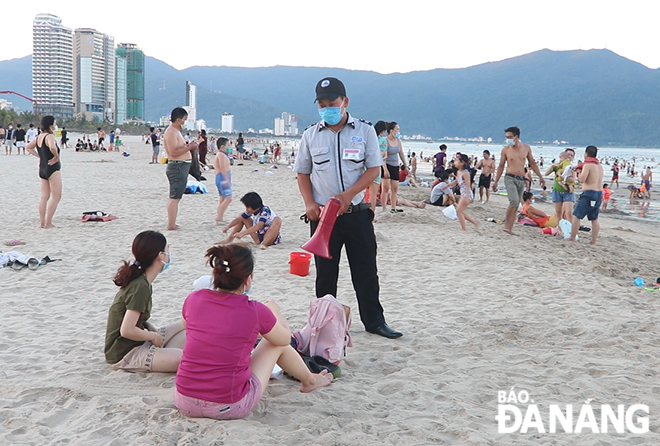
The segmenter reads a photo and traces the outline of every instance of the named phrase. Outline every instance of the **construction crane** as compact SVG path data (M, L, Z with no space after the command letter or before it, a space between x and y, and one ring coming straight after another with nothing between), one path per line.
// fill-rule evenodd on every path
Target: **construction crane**
M0 91L0 94L12 94L16 95L33 103L33 115L38 116L37 102L33 99L26 96L17 92L11 91Z

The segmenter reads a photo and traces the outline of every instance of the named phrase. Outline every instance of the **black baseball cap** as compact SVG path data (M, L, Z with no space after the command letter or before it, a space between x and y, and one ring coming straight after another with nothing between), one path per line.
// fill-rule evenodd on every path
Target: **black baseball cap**
M316 86L316 97L315 102L321 99L325 99L334 100L341 96L346 97L346 92L344 84L338 79L333 77L326 77L319 81Z

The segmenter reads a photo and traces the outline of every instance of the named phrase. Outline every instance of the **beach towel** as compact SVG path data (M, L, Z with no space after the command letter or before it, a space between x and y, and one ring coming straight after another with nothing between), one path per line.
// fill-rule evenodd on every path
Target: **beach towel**
M201 193L203 194L207 193L207 189L205 185L197 181L191 180L189 181L188 181L186 185L186 189L184 193L189 194Z

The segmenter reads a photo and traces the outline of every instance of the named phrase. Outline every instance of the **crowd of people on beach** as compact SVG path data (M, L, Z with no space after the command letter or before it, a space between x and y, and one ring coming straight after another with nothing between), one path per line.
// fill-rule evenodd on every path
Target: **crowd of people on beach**
M282 159L282 144L270 142L261 156L256 148L248 149L241 133L234 142L225 137L209 137L203 129L195 138L183 132L188 112L179 106L171 112L171 124L162 132L153 126L142 141L153 146L151 164L165 163L169 191L166 209L168 230L178 230L177 214L190 175L203 182L203 174L212 171L219 197L216 220L225 239L207 249L205 256L212 271L211 284L190 294L183 304L181 321L159 328L150 323L153 281L172 264L171 250L163 233L145 230L135 237L132 247L133 260L123 262L113 279L119 289L109 310L105 342L105 360L116 370L152 372L176 372L174 403L186 416L231 419L246 417L261 398L275 364L301 382L300 391L307 392L331 384L333 375L326 369L314 373L291 345L291 330L274 301L259 302L248 300L254 271L254 255L242 238L263 249L281 243L282 218L264 203L258 192L247 192L240 199L245 211L227 222L224 217L233 197L232 165L250 161L277 165ZM513 225L522 217L540 228L562 228L566 239L574 242L583 217L591 221L591 243L595 245L600 227L598 216L612 198L610 184L603 183L604 171L595 146L587 146L582 163L574 162L575 149L567 149L542 172L545 160L536 161L528 144L522 143L518 126L505 129L506 144L497 158L485 149L481 158L459 153L450 156L444 143L433 157L419 159L431 161L434 182L419 178L417 153L405 155L398 123L379 121L372 125L347 113L349 101L343 82L328 76L317 83L315 91L320 120L305 130L298 146L285 160L295 173L312 237L325 231L329 257L315 255L316 297L336 296L341 252L345 247L361 320L367 332L393 340L404 335L387 325L379 296L374 225L377 207L394 215L403 213L401 206L453 209L462 231L466 231L468 222L478 229L481 224L467 212L478 191L482 205L487 205L503 179L508 203L503 231L514 236ZM62 193L60 150L55 139L56 119L45 115L38 130L20 131L22 126L0 134L8 156L14 144L40 159L41 196L39 206L41 227L50 229ZM415 187L430 186L430 199L416 202L400 198L399 187ZM534 206L533 172L542 188L539 199L551 199L555 206L551 216ZM94 144L85 136L76 143L76 150L105 150L105 132L99 127ZM642 171L640 193L650 198L652 172L649 166ZM119 131L110 131L108 151L120 146ZM616 183L623 162L613 160L611 187ZM329 218L322 209L334 199L339 210ZM550 197L545 184L545 176L554 178ZM574 197L579 186L582 195Z

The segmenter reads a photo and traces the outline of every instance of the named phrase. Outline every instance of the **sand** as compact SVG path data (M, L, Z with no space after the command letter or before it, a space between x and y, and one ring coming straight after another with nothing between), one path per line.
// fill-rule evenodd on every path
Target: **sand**
M489 217L503 218L507 199L496 195L486 207L476 202L467 209L481 224L481 231L460 232L458 222L445 218L439 208L407 209L401 214L381 214L376 224L381 298L388 324L404 333L404 338L389 340L363 332L346 262L341 269L338 298L354 310L353 345L342 364L343 374L329 387L305 395L298 391L299 384L285 378L272 381L255 411L245 420L226 422L184 418L172 405L174 375L115 372L104 361L103 348L107 310L117 290L111 280L121 260L129 258L133 236L146 229L163 230L171 247L173 265L154 282L152 321L158 326L176 320L194 280L210 271L204 262L203 251L223 237L214 221L217 199L212 172L206 174L209 193L183 196L178 222L183 230L165 232L167 189L164 165L148 165L151 149L135 137L125 137L130 158L116 153L77 153L70 148L62 153L63 198L54 219L57 229L40 230L37 209L39 186L36 157L0 155L0 242L16 238L26 241L27 245L2 250L63 259L33 271L0 269L0 302L4 313L0 333L0 444L15 445L316 445L434 445L621 445L660 444L657 323L659 294L632 285L636 276L652 282L659 276L658 225L604 215L597 247L588 245L589 233L573 244L542 234L538 228L515 226L516 238L503 233L501 225L484 221ZM308 239L308 227L299 218L304 210L293 172L284 165L276 169L250 162L233 167L234 199L226 216L233 217L243 210L238 199L248 191L256 190L284 221L282 245L254 253L258 262L251 295L256 300L276 299L293 328L302 328L313 292L314 268L306 278L289 274L288 255ZM649 405L650 432L643 434L625 433L540 434L533 427L529 432L497 433L498 390L526 390L544 414L550 404ZM82 212L93 210L111 212L120 218L107 223L81 223ZM430 189L401 188L403 198L426 199ZM539 203L540 208L550 211L553 204ZM420 163L420 172L431 167Z

